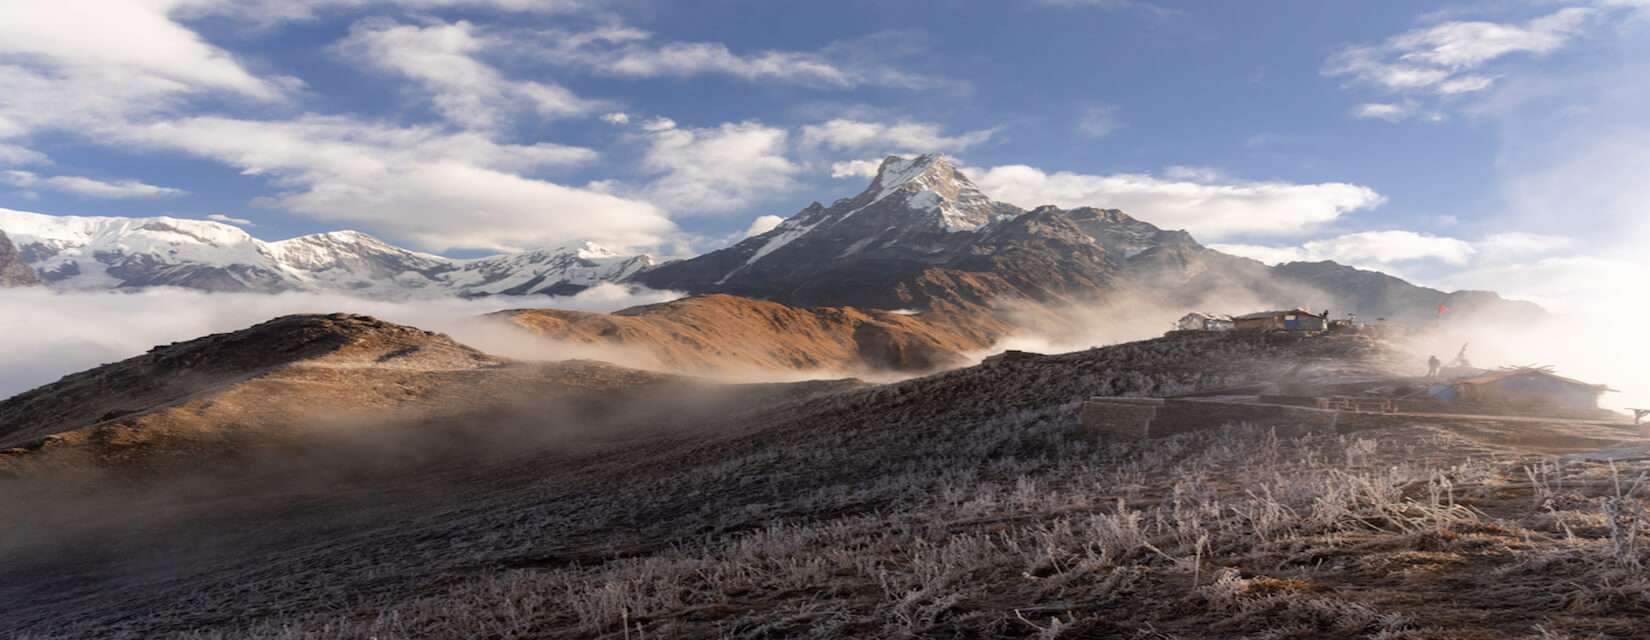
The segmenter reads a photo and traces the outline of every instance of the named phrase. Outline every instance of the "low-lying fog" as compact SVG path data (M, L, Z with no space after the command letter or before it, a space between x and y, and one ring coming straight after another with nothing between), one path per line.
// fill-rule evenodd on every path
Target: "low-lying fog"
M605 283L570 297L546 298L493 297L467 300L455 298L380 301L335 294L296 293L268 294L207 293L181 289L161 288L130 292L55 292L40 288L6 290L4 311L0 318L0 399L54 381L61 376L142 354L154 346L197 338L208 334L238 330L282 315L312 313L357 313L451 335L459 341L501 355L520 357L594 357L596 353L561 352L511 353L525 348L527 341L502 342L502 333L474 320L476 316L505 309L540 306L583 311L606 312L632 306L664 302L681 297L681 293L628 288Z
M627 366L663 369L644 349L555 344L499 325L475 322L475 317L493 311L534 306L600 312L677 299L681 294L604 284L572 297L540 298L433 299L408 301L375 301L334 294L211 294L179 289L155 289L129 293L58 293L36 288L7 291L7 312L0 315L0 353L6 354L0 373L0 399L51 381L67 374L141 354L153 346L246 327L287 313L360 313L447 334L464 343L495 354L522 359L590 358ZM1417 355L1416 373L1424 372L1427 354L1449 362L1464 343L1475 366L1553 365L1560 374L1613 387L1620 392L1605 394L1605 405L1614 408L1650 406L1650 342L1631 303L1615 314L1555 312L1551 320L1535 325L1495 325L1459 319L1423 329L1403 346ZM978 359L1010 348L1054 354L1158 336L1189 310L1237 314L1271 307L1254 294L1226 294L1186 306L1164 304L1144 296L1111 300L1104 304L1074 306L1051 313L1046 310L1017 314L1023 331L971 356ZM783 381L850 376L879 380L862 372L740 370L722 376L735 381Z

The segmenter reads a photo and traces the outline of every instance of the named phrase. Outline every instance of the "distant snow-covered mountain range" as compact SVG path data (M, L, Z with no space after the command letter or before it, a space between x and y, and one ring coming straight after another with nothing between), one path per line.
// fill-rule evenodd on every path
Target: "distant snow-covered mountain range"
M398 248L361 232L341 231L302 236L275 242L260 241L238 227L212 221L157 217L142 218L55 216L0 209L0 231L8 235L22 261L34 269L47 286L62 290L90 290L172 286L219 292L342 292L378 298L547 294L569 295L604 281L620 281L657 264L650 255L621 255L589 241L559 248L465 260L454 259Z

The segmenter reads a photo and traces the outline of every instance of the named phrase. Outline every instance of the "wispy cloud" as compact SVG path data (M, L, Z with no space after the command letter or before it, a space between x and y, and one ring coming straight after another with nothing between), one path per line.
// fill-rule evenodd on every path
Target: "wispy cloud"
M903 32L880 33L837 43L816 51L764 50L738 53L724 43L703 41L659 41L652 32L618 24L581 31L553 31L538 34L532 39L543 53L535 58L549 63L572 66L602 74L635 78L686 77L717 75L752 81L778 82L813 87L844 89L865 86L923 89L954 87L956 82L943 78L905 70L894 65L896 61L920 51L922 38Z
M1352 114L1355 118L1369 120L1379 120L1389 122L1397 122L1413 118L1431 122L1440 122L1446 119L1445 113L1423 107L1419 101L1413 100L1405 100L1398 102L1375 102L1359 104L1352 109Z
M1085 109L1079 116L1076 128L1079 134L1092 138L1100 138L1109 135L1124 125L1118 115L1118 110L1115 106L1107 105L1100 105Z
M35 164L49 164L49 158L44 154L29 148L19 145L0 143L0 166L17 166Z
M212 45L174 19L172 13L189 4L180 0L106 3L89 0L65 0L61 2L10 3L6 10L6 19L0 22L0 54L16 54L75 69L119 70L122 74L107 74L105 79L127 83L224 90L258 99L273 99L281 96L285 89L280 82L257 76L242 65L231 53Z
M589 239L620 248L650 246L675 229L663 212L645 202L522 176L523 172L572 166L593 160L597 155L589 149L545 143L526 145L502 144L475 132L454 133L434 127L399 127L341 117L307 116L285 122L214 117L197 117L154 122L121 130L121 141L142 148L175 150L227 163L253 175L265 175L285 190L258 203L321 219L342 222L434 251L467 248L509 251L562 245L572 239Z
M1400 33L1378 44L1347 46L1330 57L1321 70L1326 76L1347 78L1385 94L1409 96L1402 100L1364 103L1352 111L1355 117L1395 122L1419 115L1434 120L1441 116L1437 108L1423 105L1420 101L1437 102L1485 91L1498 83L1496 64L1517 56L1545 57L1563 48L1586 33L1588 27L1596 21L1602 9L1590 6L1571 6L1521 22L1450 20Z
M1142 0L1037 0L1037 4L1048 7L1063 8L1083 8L1113 11L1133 11L1160 18L1173 16L1181 13L1177 10Z
M255 24L270 25L284 22L314 20L324 12L358 10L378 7L397 8L418 11L431 11L447 9L481 9L526 14L562 14L597 9L607 4L604 0L172 0L166 4L176 7L175 12L190 17L208 15L225 17Z
M996 134L997 129L985 129L946 135L943 126L935 123L908 121L898 121L890 123L848 119L834 119L822 123L802 126L800 143L805 147L852 151L870 150L881 153L903 153L959 152L988 141Z
M1446 94L1463 93L1485 89L1493 83L1493 78L1472 73L1490 62L1514 54L1541 56L1554 52L1578 36L1595 11L1585 7L1570 7L1519 24L1478 21L1451 21L1402 33L1381 44L1348 47L1335 54L1324 67L1324 73L1331 76L1347 76L1388 91L1427 91Z
M241 226L256 226L250 219L235 217L220 213L214 213L204 217L209 220Z
M642 162L644 170L657 175L638 195L679 215L723 214L742 210L769 197L791 191L797 187L795 179L801 168L788 158L789 131L754 121L722 124L716 127L698 128L680 127L667 119L656 119L647 123L645 137L648 147Z
M428 93L436 111L451 122L473 129L493 129L506 126L514 112L531 112L544 119L583 115L602 108L603 102L580 98L564 87L546 82L507 79L495 68L479 58L489 48L503 45L502 41L488 35L469 22L432 22L416 26L384 20L367 20L356 24L347 38L333 46L340 56L376 70L401 76L418 84Z
M0 172L0 181L15 187L26 188L44 188L93 198L112 199L129 199L177 196L188 193L181 189L153 185L133 180L106 181L82 176L42 176L29 171L11 170Z

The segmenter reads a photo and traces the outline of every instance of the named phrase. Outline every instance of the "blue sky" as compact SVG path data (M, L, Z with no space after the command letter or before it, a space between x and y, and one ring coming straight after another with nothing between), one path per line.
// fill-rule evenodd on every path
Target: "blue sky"
M653 0L267 0L20 0L0 11L0 207L54 214L217 216L266 239L351 227L409 247L457 256L532 248L589 239L627 249L679 255L719 247L808 204L850 195L864 187L866 162L886 154L938 151L957 157L988 192L1014 203L1115 206L1163 226L1188 228L1204 242L1267 260L1329 259L1386 270L1437 286L1490 288L1565 305L1637 282L1643 275L1650 165L1649 8L1631 0L1333 3L1056 0L1020 2L668 2Z

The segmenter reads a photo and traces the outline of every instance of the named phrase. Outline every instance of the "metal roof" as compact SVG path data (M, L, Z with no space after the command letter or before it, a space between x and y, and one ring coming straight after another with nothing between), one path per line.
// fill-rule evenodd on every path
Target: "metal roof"
M1281 310L1257 312L1244 315L1233 318L1238 320L1261 319L1293 314L1304 315L1308 315L1314 317L1319 317L1318 314L1304 309L1294 309L1290 310Z
M1489 384L1521 375L1535 375L1550 378L1564 383L1607 391L1617 391L1605 385L1589 383L1557 375L1545 369L1532 367L1514 367L1472 377L1454 380L1454 384L1476 385Z

